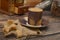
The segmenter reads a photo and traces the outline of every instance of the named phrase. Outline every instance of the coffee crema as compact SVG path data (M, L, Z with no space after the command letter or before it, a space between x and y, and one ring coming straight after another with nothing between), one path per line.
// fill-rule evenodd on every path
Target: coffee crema
M29 8L28 10L32 12L41 12L44 11L40 8Z

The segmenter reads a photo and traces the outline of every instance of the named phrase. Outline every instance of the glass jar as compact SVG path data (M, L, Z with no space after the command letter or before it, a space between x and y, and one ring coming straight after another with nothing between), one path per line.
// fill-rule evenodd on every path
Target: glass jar
M23 6L24 2L24 0L15 0L15 6L19 7L17 6Z
M51 11L54 16L60 16L60 0L57 0L52 2Z
M14 0L9 0L9 10L10 14L9 15L13 14L15 9L14 2Z

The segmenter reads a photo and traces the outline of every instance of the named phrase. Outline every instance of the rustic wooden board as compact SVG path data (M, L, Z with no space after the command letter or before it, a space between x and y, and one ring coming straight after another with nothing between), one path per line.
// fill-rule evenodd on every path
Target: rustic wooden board
M43 32L43 36L29 36L31 37L27 36L29 37L24 37L17 39L14 37L5 38L3 35L2 31L1 31L3 26L0 26L0 40L27 40L25 39L30 40L28 39L33 40L38 40L36 39L41 40L60 40L60 17L56 17L52 16L50 12L44 12L42 18L48 21L48 25L47 23L48 29L44 31ZM22 17L24 16L17 16L18 15L13 16L3 15L5 14L0 14L0 23L1 25L1 21L2 23L5 19L5 21L9 19L14 19L14 20L19 18L20 20L21 18ZM2 21L2 20L3 20L3 21Z

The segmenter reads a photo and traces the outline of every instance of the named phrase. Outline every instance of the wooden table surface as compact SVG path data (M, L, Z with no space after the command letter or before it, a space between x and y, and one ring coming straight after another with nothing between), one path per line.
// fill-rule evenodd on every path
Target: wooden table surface
M3 27L4 26L1 26L3 23L5 21L9 19L15 19L13 20L18 19L20 19L26 15L20 16L16 15L12 16L9 16L4 14L0 14L0 36L0 40L60 40L60 17L56 17L52 16L50 12L46 11L43 13L43 14L42 18L48 21L48 25L47 23L48 29L46 30L44 30L44 32L43 36L32 36L24 37L16 39L17 38L10 36L12 37L5 38L3 35L2 31L1 31Z

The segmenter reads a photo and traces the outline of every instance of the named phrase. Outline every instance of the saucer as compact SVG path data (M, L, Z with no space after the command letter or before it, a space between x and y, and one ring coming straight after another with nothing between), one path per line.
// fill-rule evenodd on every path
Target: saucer
M23 17L21 21L21 25L28 27L35 28L47 27L45 26L47 25L40 25L36 26L28 24L28 17Z

